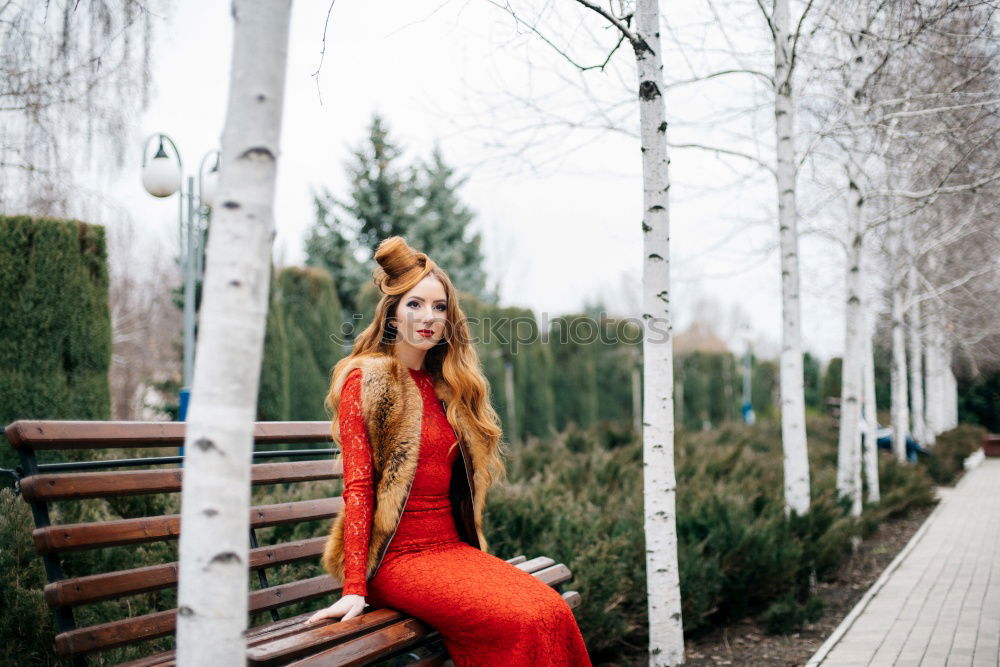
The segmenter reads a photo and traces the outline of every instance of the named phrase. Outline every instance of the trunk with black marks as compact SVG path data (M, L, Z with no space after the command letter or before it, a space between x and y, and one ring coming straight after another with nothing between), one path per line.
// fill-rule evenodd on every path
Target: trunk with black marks
M647 597L649 632L649 662L651 666L680 665L683 661L683 635L677 551L676 513L676 484L674 464L674 441L672 324L670 303L669 228L669 165L659 26L659 4L657 0L638 0L636 8L637 43L633 44L637 61L643 174L643 319L646 325L643 343L644 380L643 405L644 521L646 544Z
M250 479L254 426L270 279L270 261L274 228L273 209L281 127L291 0L258 1L233 0L234 35L227 114L222 139L222 155L218 199L208 243L197 353L185 437L185 462L181 508L177 632L177 665L245 665L248 586Z
M780 360L780 389L785 511L794 511L801 515L807 513L810 505L810 485L805 417L803 358L801 343L801 314L796 197L797 172L793 134L794 130L792 75L790 63L793 37L789 29L789 0L775 0L772 21L774 27L775 93L775 125L776 133L778 212L782 296L782 344Z

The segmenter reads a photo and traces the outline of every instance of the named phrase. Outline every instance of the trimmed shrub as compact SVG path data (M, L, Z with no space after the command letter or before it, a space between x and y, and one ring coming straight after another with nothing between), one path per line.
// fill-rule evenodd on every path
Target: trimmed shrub
M977 423L993 433L1000 433L1000 412L997 408L1000 403L1000 369L995 369L991 372L974 378L962 377L959 381L959 421L965 423Z
M5 315L0 321L0 420L5 425L17 419L108 419L110 414L110 390L108 379L111 357L111 326L108 296L108 275L104 228L73 220L44 219L21 216L0 217L0 307ZM17 455L0 432L0 467L11 468L18 464Z
M825 607L825 602L820 596L812 596L802 605L793 596L786 596L769 606L761 618L770 634L787 634L799 630L806 622L814 622L820 618Z
M0 624L0 665L60 665L54 653L53 644L55 633L53 616L45 603L43 589L47 582L42 561L35 553L31 537L33 522L29 506L9 489L0 489L0 603L3 607L4 622Z
M978 450L982 445L982 440L987 431L983 427L968 424L964 424L938 435L928 457L921 457L920 461L926 468L928 473L935 483L941 485L952 485L963 470L963 463L966 457Z
M810 582L830 579L850 551L851 538L874 529L880 521L933 502L933 481L921 466L902 466L887 456L881 459L883 504L867 509L861 521L849 516L849 505L835 497L837 431L835 419L819 415L808 422L813 493L811 510L806 516L784 516L780 423L765 420L755 426L735 425L691 434L679 428L675 438L679 567L684 629L689 637L749 615L764 614L762 621L774 632L789 632L818 617L824 603L813 595ZM625 426L599 423L588 429L570 428L552 439L531 439L511 451L508 462L509 482L491 492L486 529L492 552L500 556L547 554L567 564L575 574L569 587L581 592L582 604L575 614L595 662L621 660L623 652L647 645L641 445Z

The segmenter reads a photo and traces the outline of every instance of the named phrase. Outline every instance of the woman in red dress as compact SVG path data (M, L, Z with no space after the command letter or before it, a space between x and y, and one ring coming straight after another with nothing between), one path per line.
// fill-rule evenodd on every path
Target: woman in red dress
M384 294L371 325L357 337L352 354L337 364L327 401L334 415L334 436L341 444L344 480L344 510L332 528L323 565L343 581L342 598L312 616L306 623L339 616L344 621L361 613L367 602L377 607L392 607L422 620L438 630L454 664L513 667L543 665L591 665L572 610L558 592L531 575L487 552L480 522L487 488L503 474L499 424L455 291L446 274L424 254L413 251L400 237L391 237L378 246L375 280Z

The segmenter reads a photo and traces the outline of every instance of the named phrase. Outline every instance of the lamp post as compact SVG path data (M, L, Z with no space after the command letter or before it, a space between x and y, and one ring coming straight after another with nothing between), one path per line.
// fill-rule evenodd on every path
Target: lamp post
M204 270L204 251L210 211L217 189L221 153L217 150L209 151L201 160L197 174L198 186L195 190L195 178L188 175L186 189L182 188L182 161L177 147L166 134L153 134L144 141L142 168L142 183L148 193L159 198L166 198L179 191L179 246L184 282L183 312L184 318L183 378L179 399L179 421L185 421L193 375L195 340L195 290L197 280L202 278ZM150 161L146 158L150 144L153 139L158 140L158 148ZM210 171L204 175L206 163L214 157L215 161ZM170 158L165 149L165 141L171 147L174 157ZM179 453L183 457L183 446Z

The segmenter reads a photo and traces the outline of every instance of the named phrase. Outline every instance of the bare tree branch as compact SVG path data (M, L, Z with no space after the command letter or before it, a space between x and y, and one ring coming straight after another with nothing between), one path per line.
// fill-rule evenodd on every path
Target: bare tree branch
M596 3L589 0L576 0L578 3L602 16L618 29L625 38L632 44L634 48L640 48L643 44L642 40L630 28L625 19L616 16Z

